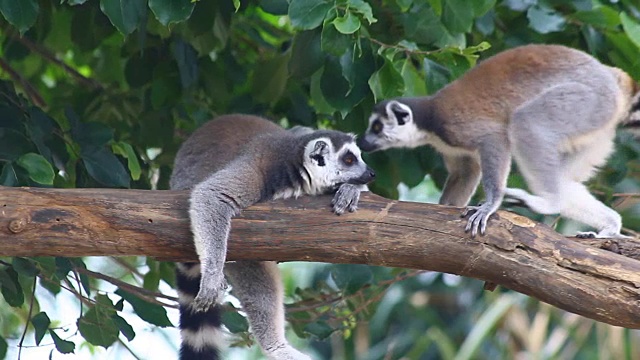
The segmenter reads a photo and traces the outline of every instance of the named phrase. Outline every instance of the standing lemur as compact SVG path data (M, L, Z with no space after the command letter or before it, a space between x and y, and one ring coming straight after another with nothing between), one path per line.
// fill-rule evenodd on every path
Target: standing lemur
M598 231L577 234L584 237L620 237L621 221L619 214L593 197L583 185L606 160L612 151L616 125L623 122L640 121L639 86L622 70L604 65L586 53L559 45L528 45L505 51L488 59L432 96L387 100L376 105L370 118L367 132L358 142L363 151L374 151L394 147L415 147L429 144L442 154L449 174L440 200L441 204L467 206L481 178L486 199L480 206L468 206L463 215L471 214L465 229L473 235L485 233L487 221L500 205L504 196L523 203L534 211L543 214L559 214L594 227ZM505 188L513 156L533 195L522 189Z
M177 265L177 285L179 296L182 344L180 354L181 360L219 359L221 316L219 303L226 287L224 273L233 285L233 290L247 315L254 335L268 358L280 360L306 360L311 358L292 348L285 339L283 291L276 263L272 261L238 261L225 264L228 237L232 217L245 208L257 202L270 199L296 197L303 194L316 195L337 191L332 202L334 212L340 214L346 211L355 211L361 190L375 177L374 173L363 161L353 135L340 132L297 127L289 131L261 117L245 115L225 115L204 124L185 141L177 155L170 185L172 189L190 189L190 218L199 264L182 263Z

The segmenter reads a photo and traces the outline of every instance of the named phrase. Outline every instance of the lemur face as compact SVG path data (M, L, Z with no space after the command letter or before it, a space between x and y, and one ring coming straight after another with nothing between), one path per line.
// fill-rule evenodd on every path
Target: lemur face
M375 107L372 114L369 119L369 127L363 136L359 138L357 144L363 151L370 152L396 147L414 147L419 145L418 140L419 131L415 124L413 113L410 107L396 100L392 100L380 104Z
M328 137L321 137L309 141L305 147L304 161L303 165L310 176L313 193L323 193L329 190L335 189L340 185L346 183L358 185L363 185L372 181L375 176L375 172L362 160L361 151L356 144L353 138L346 142L343 142L340 148L335 148L335 143Z

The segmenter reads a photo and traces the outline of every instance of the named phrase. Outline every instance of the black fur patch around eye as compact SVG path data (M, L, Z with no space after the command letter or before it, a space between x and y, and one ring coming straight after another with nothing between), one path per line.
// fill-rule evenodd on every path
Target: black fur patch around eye
M326 163L324 158L325 157L319 154L314 154L316 155L311 155L311 158L317 162L318 166L322 167L326 165Z

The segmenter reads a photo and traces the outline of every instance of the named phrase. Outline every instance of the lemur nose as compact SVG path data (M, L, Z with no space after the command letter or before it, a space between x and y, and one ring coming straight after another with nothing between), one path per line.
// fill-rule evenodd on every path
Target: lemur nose
M368 174L372 179L376 177L375 171L373 169L369 168L367 170Z

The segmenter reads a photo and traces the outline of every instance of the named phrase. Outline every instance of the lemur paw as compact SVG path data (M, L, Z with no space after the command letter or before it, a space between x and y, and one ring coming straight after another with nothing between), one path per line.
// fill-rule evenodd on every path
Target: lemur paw
M346 184L342 184L337 191L332 200L331 204L333 208L334 213L338 215L342 214L346 211L353 212L357 210L357 205L360 197L361 187L358 185Z
M605 231L598 233L592 231L589 231L585 232L578 232L576 235L577 238L586 239L602 238L607 239L628 239L632 237L624 235L623 235L618 232L607 232Z
M201 283L200 289L197 295L194 299L191 307L193 311L198 312L204 312L212 308L218 303L220 298L224 295L227 285L226 281L223 279L218 285L214 285L213 281L209 281L205 284Z
M586 239L592 238L596 238L597 233L590 231L586 232L578 232L576 235L577 238Z
M481 235L483 235L486 233L486 229L487 223L490 217L494 212L491 205L487 203L483 203L482 205L474 206L467 206L463 212L461 216L465 217L471 213L468 222L465 228L465 232L471 231L471 236L474 237L478 234L478 229Z
M267 357L271 360L312 360L311 357L300 352L291 346L287 345L287 346L272 351L268 353Z

